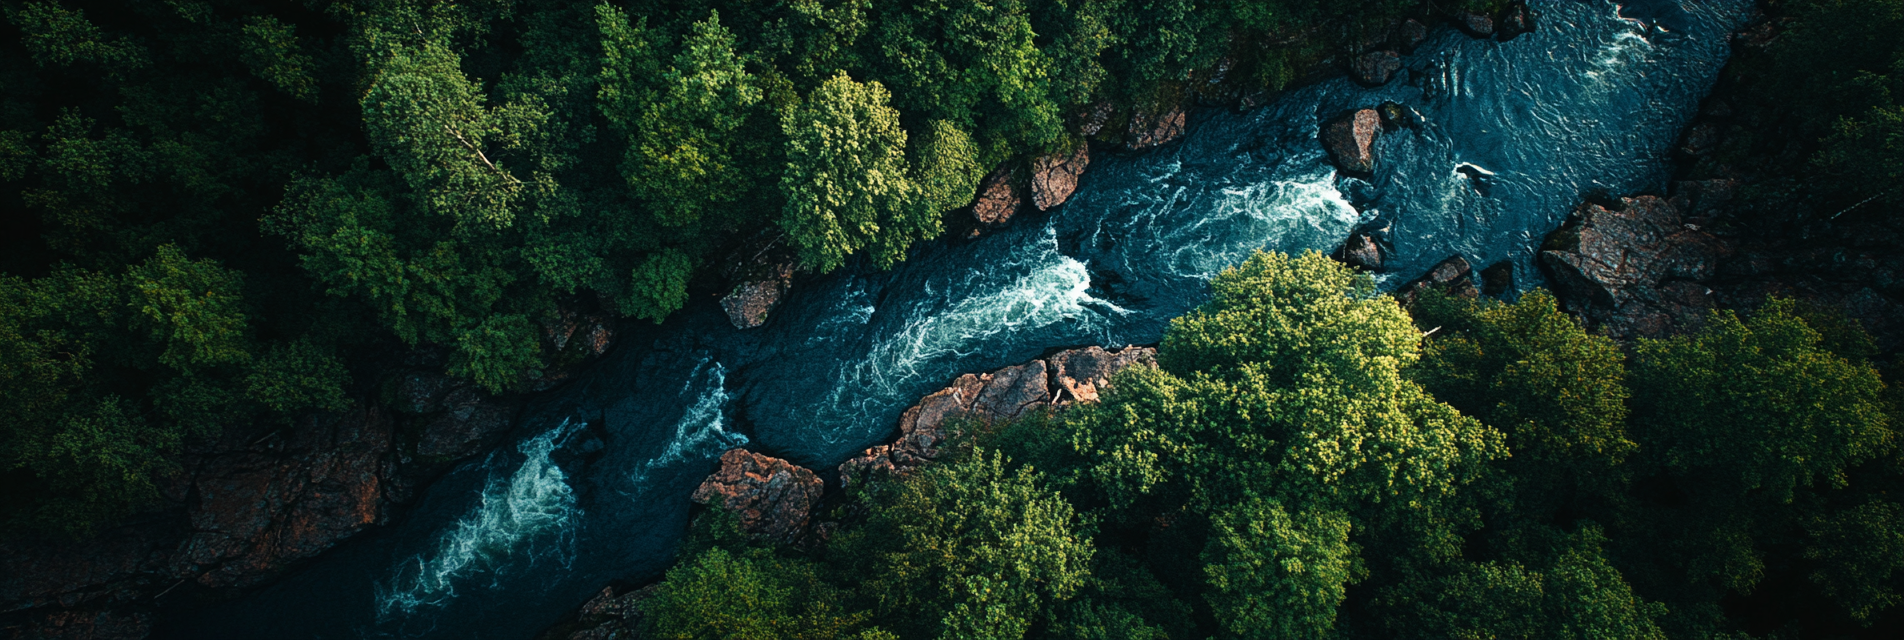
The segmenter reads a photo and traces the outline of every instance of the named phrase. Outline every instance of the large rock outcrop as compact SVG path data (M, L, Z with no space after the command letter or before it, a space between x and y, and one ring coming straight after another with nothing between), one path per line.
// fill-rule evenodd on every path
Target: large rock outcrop
M790 290L794 269L791 263L774 265L755 277L740 282L719 301L733 326L742 330L756 328L765 324L773 310Z
M1375 160L1372 148L1375 138L1381 131L1380 114L1374 109L1360 109L1325 126L1322 131L1321 140L1330 157L1342 171L1355 174L1367 174L1372 171Z
M962 375L946 388L929 395L901 415L898 438L891 444L874 446L839 466L845 482L869 473L905 473L943 455L948 423L956 419L971 419L984 422L1014 418L1076 402L1095 402L1117 370L1141 364L1155 366L1155 348L1129 347L1116 351L1090 347L1058 353L1045 360L1035 360L989 373Z
M1015 183L1013 173L1009 167L1000 167L986 176L980 184L978 197L972 208L974 218L983 226L994 227L1005 225L1021 205L1022 197L1018 187Z
M732 449L722 455L719 469L699 486L690 497L696 502L726 509L738 517L742 530L766 540L782 543L792 542L803 532L813 509L824 493L824 482L810 470L784 460L740 449Z
M1724 243L1695 224L1689 224L1671 202L1653 195L1621 199L1615 209L1591 203L1581 205L1562 228L1549 238L1538 259L1569 309L1620 338L1668 336L1697 326L1707 310L1717 307L1710 288L1705 283L1714 276L1718 259L1729 251Z
M1035 159L1032 166L1032 203L1042 212L1064 203L1076 189L1079 178L1088 166L1090 160L1088 143L1080 142L1072 152L1046 155Z

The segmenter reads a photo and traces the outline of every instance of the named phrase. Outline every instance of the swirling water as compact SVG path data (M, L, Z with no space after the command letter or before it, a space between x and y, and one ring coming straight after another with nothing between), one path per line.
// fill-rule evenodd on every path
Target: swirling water
M1194 113L1185 139L1146 153L1098 156L1068 204L969 243L929 243L890 273L859 266L801 281L766 328L735 332L712 303L691 308L661 327L629 325L616 350L577 381L536 399L515 431L517 442L438 480L401 521L336 549L293 576L248 599L169 615L159 634L178 638L530 638L612 580L658 576L686 525L687 496L725 448L745 444L816 467L831 465L890 434L902 408L957 375L1023 361L1051 347L1156 342L1168 320L1207 299L1207 278L1258 249L1291 251L1334 248L1355 228L1379 228L1391 248L1389 286L1410 280L1451 254L1481 266L1511 261L1519 287L1538 285L1534 247L1587 192L1624 193L1661 187L1670 169L1668 150L1730 53L1727 36L1745 17L1750 0L1656 0L1620 6L1598 0L1533 2L1542 15L1539 30L1508 42L1480 41L1443 29L1405 60L1405 79L1371 90L1338 78L1291 92L1243 114L1210 109ZM1317 140L1318 127L1339 114L1385 101L1407 105L1419 123L1378 138L1376 171L1366 180L1336 176Z

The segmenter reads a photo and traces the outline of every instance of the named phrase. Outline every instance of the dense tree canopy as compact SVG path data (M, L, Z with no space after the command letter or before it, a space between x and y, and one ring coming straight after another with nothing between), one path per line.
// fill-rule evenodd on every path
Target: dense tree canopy
M52 460L48 447L17 449L9 472L49 483L61 463L95 483L73 495L108 495L105 477L143 488L162 467L185 423L209 430L341 403L344 363L390 353L390 346L446 352L446 368L495 392L521 388L554 357L538 340L543 323L578 308L661 322L702 293L732 286L746 256L771 256L824 272L864 257L887 268L944 229L942 215L969 204L982 174L1076 142L1079 121L1095 108L1124 113L1186 99L1191 75L1232 47L1255 52L1272 40L1288 65L1308 65L1353 42L1363 25L1408 11L1401 5L1338 11L1311 0L1112 1L631 0L614 2L391 0L340 2L5 0L0 3L0 208L0 267L10 279L20 344L5 347L23 363L19 415L93 415L80 431L139 443L141 464ZM115 310L66 327L49 320L78 306ZM1249 21L1225 31L1223 15L1302 15L1302 19ZM1258 89L1241 75L1226 91ZM219 293L206 298L177 293L194 287Z

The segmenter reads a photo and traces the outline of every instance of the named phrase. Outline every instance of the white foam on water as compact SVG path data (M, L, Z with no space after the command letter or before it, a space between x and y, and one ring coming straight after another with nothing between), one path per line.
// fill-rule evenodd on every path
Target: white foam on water
M1654 50L1654 44L1645 36L1654 29L1642 21L1619 15L1620 6L1608 3L1606 9L1618 26L1618 30L1600 46L1586 75L1597 80L1606 81L1608 76L1630 66L1638 67L1647 61Z
M997 265L993 272L1019 272L1024 274L987 292L956 299L942 311L925 315L875 343L867 355L847 365L840 385L836 386L830 406L843 411L857 411L856 399L896 397L912 383L929 374L932 363L969 356L990 345L994 337L1023 332L1060 323L1077 323L1088 332L1101 327L1104 314L1124 314L1126 310L1091 295L1091 276L1084 263L1059 252L1055 232L1047 228L1045 238L1035 246L1025 247L1025 255L1009 265ZM933 295L957 295L953 292L927 292ZM971 277L982 280L986 274L976 272Z
M674 429L666 447L657 455L637 465L629 474L629 480L637 492L645 489L648 475L657 469L694 459L710 457L728 449L745 445L748 441L744 435L725 431L727 425L724 408L730 398L725 388L725 370L722 364L704 358L692 371L682 389L684 395L691 393L698 384L705 389L674 424Z
M1157 224L1165 231L1153 241L1155 252L1169 256L1167 263L1174 275L1206 280L1246 259L1255 249L1297 251L1307 248L1320 248L1343 238L1363 217L1335 187L1336 173L1326 168L1316 173L1288 180L1275 180L1221 189L1205 214L1172 224Z
M532 562L551 559L566 566L573 558L574 526L583 516L563 470L551 460L551 453L584 425L565 420L561 425L522 443L518 449L527 459L506 477L493 473L482 492L480 504L442 535L433 553L421 554L402 564L389 582L376 585L379 618L410 613L421 607L442 604L455 597L457 586L483 574L492 574L520 558Z

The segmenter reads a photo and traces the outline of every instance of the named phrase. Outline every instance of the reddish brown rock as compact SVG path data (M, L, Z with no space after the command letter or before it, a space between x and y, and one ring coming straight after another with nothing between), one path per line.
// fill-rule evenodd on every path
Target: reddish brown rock
M1494 20L1487 15L1473 12L1462 11L1457 13L1454 18L1455 23L1465 32L1472 36L1479 38L1491 37L1495 31Z
M1698 325L1706 310L1716 306L1709 289L1701 283L1713 277L1718 258L1728 249L1713 235L1684 222L1681 214L1669 201L1653 196L1621 199L1621 208L1611 209L1595 204L1583 204L1570 222L1554 233L1540 255L1540 265L1548 271L1560 297L1573 311L1618 337L1663 337Z
M630 590L607 586L565 621L536 636L536 640L638 640L647 637L641 634L643 617L639 608L641 602L653 596L661 585L657 583Z
M607 313L579 313L564 304L553 315L542 319L544 355L551 366L545 370L533 370L528 373L529 389L536 391L547 390L571 379L587 364L605 353L613 345L615 333L615 319Z
M1381 271L1384 261L1384 257L1380 247L1370 235L1361 233L1357 233L1349 237L1341 248L1336 252L1335 257L1343 263L1369 271Z
M780 264L772 267L759 277L743 281L721 299L720 303L734 327L742 330L754 328L764 325L773 310L789 291L794 270L792 264Z
M870 448L841 465L842 477L851 483L851 478L871 472L902 473L937 458L948 435L944 430L946 421L956 418L973 418L986 421L1015 418L1051 404L1052 396L1047 379L1047 365L1041 359L986 374L967 374L959 377L951 386L929 395L905 412L900 419L900 436L893 443Z
M1155 366L1155 348L1128 346L1120 350L1110 351L1094 346L1057 353L1048 359L1053 379L1063 394L1058 403L1095 403L1109 386L1110 378L1116 373L1132 366Z
M781 543L790 542L798 538L823 492L824 482L810 470L783 460L739 449L732 449L723 454L719 470L704 481L690 497L696 502L721 507L737 515L743 530L756 536Z
M1360 109L1323 127L1321 138L1323 145L1339 168L1348 173L1366 174L1372 171L1374 160L1372 146L1374 139L1381 132L1380 116L1375 109Z
M1007 223L1020 206L1022 199L1009 167L1000 167L987 176L980 184L978 198L973 207L973 215L981 224L992 227L1001 226Z
M31 638L37 640L141 640L149 636L157 618L150 613L117 608L98 609L66 610L47 613L17 627L10 625L7 631L10 638Z
M259 449L215 457L197 472L193 487L197 500L188 513L192 532L170 559L170 572L208 587L251 586L273 577L292 561L316 555L357 532L382 522L385 516L384 479L392 474L392 433L390 421L378 408L358 406L341 413L308 417L295 428L268 437Z
M1394 39L1397 47L1404 53L1410 53L1427 38L1428 30L1426 26L1414 19L1407 19L1396 29Z
M1033 204L1041 211L1048 210L1061 204L1075 191L1079 178L1090 162L1088 144L1080 142L1072 152L1046 155L1033 160L1031 189Z
M1373 51L1354 57L1349 64L1352 77L1359 82L1369 86L1378 86L1387 84L1402 67L1398 53L1393 51Z
M1533 13L1525 4L1517 2L1507 8L1502 15L1499 27L1499 32L1501 40L1510 40L1522 34L1529 33L1535 29L1535 17Z
M1430 290L1437 290L1452 296L1471 299L1479 297L1479 291L1473 283L1471 264L1462 257L1458 255L1443 260L1421 277L1396 291L1395 298L1404 305L1412 304L1417 297Z
M1672 196L1669 202L1680 211L1688 222L1699 224L1717 215L1734 197L1740 185L1738 180L1720 178L1697 181L1682 181L1674 183Z
M1132 150L1144 150L1171 142L1183 134L1187 119L1185 111L1180 107L1174 107L1160 114L1148 115L1142 113L1133 117L1130 123L1128 148Z

